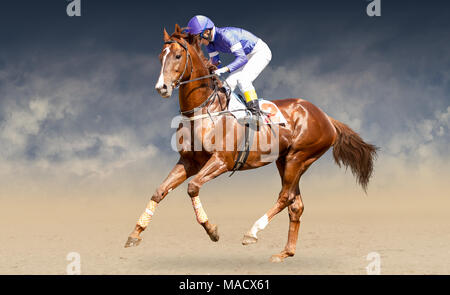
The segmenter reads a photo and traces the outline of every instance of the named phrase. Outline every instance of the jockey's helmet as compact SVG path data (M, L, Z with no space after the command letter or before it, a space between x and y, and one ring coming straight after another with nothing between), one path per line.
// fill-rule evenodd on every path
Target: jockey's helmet
M212 29L214 27L214 23L207 17L202 15L197 15L190 19L190 20L187 25L187 32L188 32L193 35L199 34L204 32L204 31L208 29Z

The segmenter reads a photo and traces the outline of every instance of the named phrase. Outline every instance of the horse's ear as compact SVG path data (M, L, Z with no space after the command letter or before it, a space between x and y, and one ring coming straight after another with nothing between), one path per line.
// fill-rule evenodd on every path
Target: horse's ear
M175 24L175 33L180 33L181 31L181 29L179 25L177 24Z
M166 42L170 40L170 36L167 32L165 28L164 29L164 41Z

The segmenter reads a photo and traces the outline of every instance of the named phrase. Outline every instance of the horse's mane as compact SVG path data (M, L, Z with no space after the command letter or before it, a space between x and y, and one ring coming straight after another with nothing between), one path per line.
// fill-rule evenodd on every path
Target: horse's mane
M210 59L205 56L203 51L201 48L201 39L199 35L193 35L186 32L187 27L183 28L180 28L177 24L175 27L175 32L169 37L184 40L192 46L195 50L203 64L208 70L210 74L215 70L218 68L210 61ZM218 83L221 87L221 81L215 77L213 77L213 78L217 84Z

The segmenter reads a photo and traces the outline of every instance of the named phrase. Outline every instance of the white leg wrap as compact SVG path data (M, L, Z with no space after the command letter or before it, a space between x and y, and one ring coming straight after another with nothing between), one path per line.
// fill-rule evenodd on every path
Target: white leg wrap
M148 225L155 211L158 204L155 201L151 200L148 204L145 210L142 214L138 220L137 224L143 228L146 228Z
M257 220L251 229L249 233L252 237L257 238L257 235L258 231L263 230L267 225L269 222L268 217L266 214Z
M208 219L206 214L204 210L200 201L200 198L198 196L191 198L192 200L192 202L196 216L197 220L200 224L205 223Z

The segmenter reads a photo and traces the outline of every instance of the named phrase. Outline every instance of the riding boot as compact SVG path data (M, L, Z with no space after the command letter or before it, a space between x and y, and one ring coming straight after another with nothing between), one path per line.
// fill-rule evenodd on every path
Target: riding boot
M253 88L252 90L246 91L244 93L245 99L247 104L247 108L250 110L253 115L259 115L260 113L260 111L258 99L256 92Z
M255 89L244 92L245 100L246 98L247 107L250 111L252 114L253 123L256 123L257 130L259 127L260 111L258 98Z
M247 107L253 115L258 116L260 115L260 111L258 98L254 100L250 100L252 101L247 102Z

